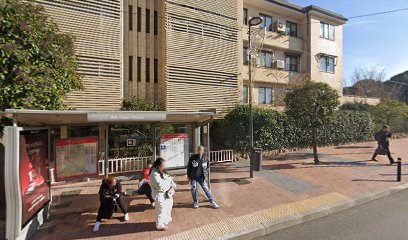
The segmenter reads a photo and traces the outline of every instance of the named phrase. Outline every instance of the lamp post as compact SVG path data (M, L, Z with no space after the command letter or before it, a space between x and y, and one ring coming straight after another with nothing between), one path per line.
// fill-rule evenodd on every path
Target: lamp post
M249 110L250 120L249 118L250 124L250 145L251 147L250 152L251 150L250 157L250 178L253 178L254 164L254 146L253 125L253 115L252 108L253 90L252 69L252 40L251 42L252 27L255 26L259 25L262 23L262 19L259 17L254 17L250 19L248 23L249 27L248 33L249 55Z

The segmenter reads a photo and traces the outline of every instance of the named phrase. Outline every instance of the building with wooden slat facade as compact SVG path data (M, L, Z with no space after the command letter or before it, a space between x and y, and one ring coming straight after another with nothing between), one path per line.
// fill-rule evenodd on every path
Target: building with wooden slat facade
M135 97L157 103L165 111L194 111L214 109L221 114L237 104L248 101L248 21L251 17L260 16L264 22L258 27L266 34L254 73L253 103L268 106L279 106L279 94L288 90L288 86L294 83L303 76L309 76L312 80L326 82L341 93L343 78L343 24L348 20L341 15L313 6L303 7L281 0L226 0L220 1L184 0L37 0L57 23L62 31L72 33L76 40L76 53L78 57L84 87L84 91L71 93L65 101L71 109L120 109L123 98Z

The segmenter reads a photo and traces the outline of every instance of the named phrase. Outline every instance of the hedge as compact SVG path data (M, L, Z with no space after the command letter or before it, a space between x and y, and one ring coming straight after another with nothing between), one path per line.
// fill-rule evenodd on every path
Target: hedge
M310 146L310 137L309 130L301 128L295 119L289 119L285 113L263 108L254 108L254 141L256 147L260 147L267 151L269 150L292 149L305 148ZM318 146L328 146L369 140L373 134L373 122L369 113L354 111L339 111L336 112L334 121L329 125L322 128L318 129ZM222 120L216 121L212 127L211 133L212 141L215 145L214 148L227 148L246 153L249 149L249 108L245 105L238 105Z

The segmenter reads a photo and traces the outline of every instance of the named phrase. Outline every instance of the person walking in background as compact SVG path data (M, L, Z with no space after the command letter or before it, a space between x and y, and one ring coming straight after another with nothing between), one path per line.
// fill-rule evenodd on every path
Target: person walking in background
M187 176L191 184L191 191L194 203L193 207L196 209L199 208L198 200L197 195L197 184L198 182L201 186L210 202L211 206L215 209L219 208L213 197L210 192L208 187L205 181L206 176L208 173L208 161L204 157L204 147L200 145L197 149L197 154L192 155L189 160L187 170Z
M164 159L158 158L154 163L150 171L150 185L152 190L152 194L155 204L155 208L156 230L167 230L172 220L171 212L173 205L173 194L175 193L176 185L173 180L173 177L167 174L166 169L166 164Z
M99 231L100 225L102 219L111 219L114 211L116 211L116 207L118 204L124 215L124 221L128 221L129 217L126 205L123 199L122 192L122 186L120 182L117 182L115 178L111 177L108 177L103 179L100 187L99 194L100 206L98 211L97 218L93 231L95 232Z
M150 173L152 166L152 161L150 160L148 161L147 162L147 166L143 171L143 177L140 181L139 183L139 187L136 193L140 195L146 195L148 198L152 206L154 207L154 200L152 196L152 190L149 184L150 177Z
M390 145L390 141L392 136L392 134L390 131L389 126L385 125L384 125L382 129L383 130L381 130L375 134L375 139L378 143L378 146L372 158L373 161L377 161L376 157L378 156L376 155L387 155L391 165L395 162L391 155L390 148L389 150Z

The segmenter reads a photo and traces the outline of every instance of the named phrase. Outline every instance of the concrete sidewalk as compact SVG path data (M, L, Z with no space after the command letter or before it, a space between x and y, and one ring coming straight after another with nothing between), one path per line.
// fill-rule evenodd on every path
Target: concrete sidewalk
M199 209L193 210L189 185L184 175L176 177L178 189L174 197L173 222L169 231L164 232L154 231L154 210L148 204L148 200L142 196L125 197L128 203L131 221L122 223L122 214L116 213L113 219L105 221L98 233L92 233L92 227L96 217L99 181L93 181L85 183L75 183L53 187L54 203L51 220L45 224L35 236L35 239L118 239L126 238L137 239L218 239L239 238L248 239L319 217L392 193L406 187L407 177L403 174L403 183L396 182L396 166L390 166L384 157L379 157L379 162L369 161L376 145L372 142L320 149L322 164L314 165L310 150L280 155L264 161L264 171L257 174L254 179L249 179L247 162L212 164L212 190L221 208L216 210L210 208L202 196ZM400 139L392 142L391 148L395 156L408 159L408 139ZM125 181L124 189L136 187L137 181ZM408 170L404 164L403 173Z

